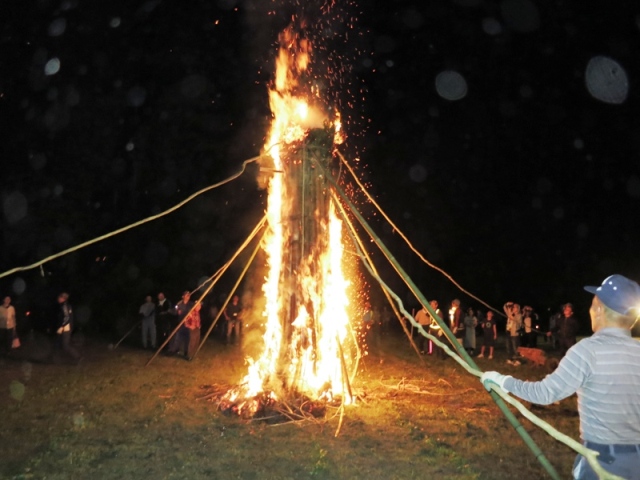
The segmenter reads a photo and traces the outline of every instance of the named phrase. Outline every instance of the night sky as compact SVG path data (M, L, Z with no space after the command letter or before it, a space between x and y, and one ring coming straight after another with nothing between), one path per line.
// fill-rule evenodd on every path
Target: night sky
M571 300L586 325L589 296L581 288L616 272L640 280L640 264L636 246L640 231L640 122L637 118L640 38L640 9L635 2L619 2L615 9L602 2L535 2L531 0L379 1L344 2L324 9L321 2L211 0L180 3L161 1L116 1L85 5L75 0L4 3L0 31L0 114L2 132L0 191L2 198L0 270L25 264L166 209L198 190L235 172L243 161L260 153L270 120L267 89L273 74L278 34L295 14L308 16L308 34L316 44L317 73L329 100L345 117L348 139L343 151L354 163L381 205L424 254L474 294L499 308L507 299L534 306L541 314ZM115 304L138 306L144 293L165 290L173 297L215 271L228 258L262 215L266 195L255 184L256 166L240 179L205 195L174 214L35 270L0 280L0 292L12 294L24 309L48 303L59 289L70 290L88 322L118 315ZM370 207L363 205L365 214L425 294L445 304L457 296L470 305L476 304L438 273L419 263Z

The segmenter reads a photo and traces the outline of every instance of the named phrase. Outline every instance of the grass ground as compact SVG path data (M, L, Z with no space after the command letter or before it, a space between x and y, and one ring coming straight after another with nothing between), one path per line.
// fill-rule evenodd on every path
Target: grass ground
M355 386L361 397L357 404L347 408L339 435L335 437L338 421L337 416L323 421L273 425L221 415L213 401L201 400L206 385L236 385L246 372L242 348L210 341L193 363L180 358L159 356L147 367L150 352L126 345L110 351L106 342L88 339L80 347L85 357L80 365L42 363L49 347L46 338L27 339L15 359L0 360L0 409L3 413L0 431L0 477L6 479L316 479L409 479L413 478L476 479L549 478L506 420L479 383L452 361L426 356L423 364L401 336L391 335L383 339L377 352L365 358ZM569 478L574 453L522 419L524 425L563 478ZM575 397L556 405L536 408L535 413L574 438L579 437ZM542 378L546 372L530 366L511 367L505 363L504 353L499 351L496 360L478 359L479 366L530 379Z

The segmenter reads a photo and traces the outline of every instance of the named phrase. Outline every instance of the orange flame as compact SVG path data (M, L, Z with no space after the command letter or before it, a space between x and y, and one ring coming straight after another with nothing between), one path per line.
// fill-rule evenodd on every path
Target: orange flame
M348 351L341 348L349 329L347 288L349 284L343 273L342 223L337 216L334 206L330 203L328 219L319 218L316 211L312 213L320 224L317 229L323 236L297 265L293 267L287 264L287 247L299 233L290 220L298 201L286 179L291 164L299 160L288 158L287 146L304 140L310 129L320 127L327 123L326 115L313 104L313 88L303 83L303 77L311 61L312 45L307 39L300 38L291 27L281 33L275 78L269 96L273 119L266 146L273 159L276 173L269 181L267 214L269 230L265 238L264 247L268 264L268 272L263 287L266 303L264 314L265 319L264 350L257 360L249 359L249 370L241 385L232 395L248 398L267 392L273 396L285 389L306 395L313 399L330 398L334 395L342 395L346 403L352 402L347 393L345 373L349 360L341 356ZM335 130L334 143L342 141L339 116L331 124ZM286 318L292 296L296 301L295 318L292 322ZM287 274L296 279L294 288L282 283ZM251 401L237 409L252 408ZM294 267L296 272L286 271ZM283 365L283 357L289 364ZM226 400L234 401L229 395Z

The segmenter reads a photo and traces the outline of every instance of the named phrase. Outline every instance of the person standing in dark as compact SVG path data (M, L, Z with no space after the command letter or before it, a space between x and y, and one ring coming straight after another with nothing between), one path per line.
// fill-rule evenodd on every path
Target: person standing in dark
M231 340L231 336L232 332L235 332L234 342L239 342L240 332L240 326L242 319L242 306L238 295L234 295L230 304L225 308L224 315L227 322L226 337L226 344L229 344Z
M191 313L186 319L184 325L188 332L188 343L186 351L186 358L190 361L192 360L197 350L200 343L201 320L200 313L202 304L198 301Z
M436 300L431 300L429 303L438 318L437 319L430 314L431 319L429 327L429 332L440 340L443 340L444 334L439 322L443 322L442 313ZM429 355L433 354L435 348L436 356L441 359L446 358L446 354L443 349L434 344L434 342L429 338L428 351Z
M157 321L160 332L160 336L161 344L168 336L172 330L172 326L175 315L173 310L171 301L166 298L163 292L159 292L157 296L158 301L156 307Z
M141 305L139 311L142 321L142 345L145 350L149 339L151 349L156 349L156 321L155 317L156 307L150 295L145 297L145 303Z
M486 347L488 350L488 359L493 359L494 349L497 338L497 329L496 324L493 318L494 314L492 310L488 310L486 315L486 319L482 321L481 325L483 332L483 344L481 347L481 351L477 358L483 358Z
M430 317L426 308L422 307L415 315L415 319L417 323L421 325L425 331L429 331ZM417 342L417 346L422 356L426 353L424 348L426 337L420 333L420 331L416 330Z
M465 335L462 311L460 307L460 302L458 299L454 299L451 304L449 311L450 327L453 333L458 340L462 345L463 339Z
M62 351L71 357L76 363L80 361L81 357L79 353L73 346L71 342L71 338L73 327L73 310L68 301L69 294L63 291L58 297L58 311L56 327L57 342Z
M8 355L11 353L12 343L16 330L16 314L15 309L11 304L11 297L6 296L3 301L2 305L0 305L0 353L3 355Z
M522 346L530 348L537 348L537 329L538 315L534 312L532 307L526 305L523 309L523 326L524 330L522 338L523 339Z
M175 309L180 327L174 336L170 344L169 352L173 354L179 353L181 349L186 357L188 351L189 337L189 329L185 326L186 321L185 319L194 306L194 304L190 299L191 295L189 291L185 291L182 296L182 300L176 304Z
M579 326L578 322L574 315L572 303L568 303L562 306L562 316L557 319L554 331L548 333L549 336L555 334L557 338L559 347L560 356L563 357L569 348L576 344L576 339Z

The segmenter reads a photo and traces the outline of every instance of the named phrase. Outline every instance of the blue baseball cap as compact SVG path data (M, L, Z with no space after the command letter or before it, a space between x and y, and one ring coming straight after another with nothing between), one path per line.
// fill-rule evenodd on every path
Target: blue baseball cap
M606 278L600 286L585 286L584 290L597 296L604 305L622 315L628 315L631 309L640 309L640 285L624 276L618 274L614 274Z

